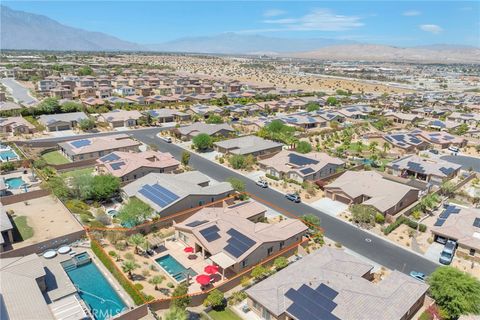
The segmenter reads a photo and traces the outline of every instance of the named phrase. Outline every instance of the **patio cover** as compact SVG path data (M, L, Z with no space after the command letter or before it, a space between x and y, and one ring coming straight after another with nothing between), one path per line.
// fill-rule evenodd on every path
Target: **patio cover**
M165 240L159 237L154 237L148 240L148 241L151 247L156 247L164 244L165 242Z
M210 257L211 260L218 265L224 270L231 266L233 266L236 262L236 261L223 252L220 252Z

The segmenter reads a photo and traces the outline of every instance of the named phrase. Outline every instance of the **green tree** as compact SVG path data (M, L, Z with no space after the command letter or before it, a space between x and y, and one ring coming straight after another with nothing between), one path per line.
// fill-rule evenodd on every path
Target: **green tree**
M234 190L240 193L246 192L245 191L245 182L237 178L231 177L232 178L228 178L227 180L231 185Z
M311 232L317 232L320 225L320 218L314 214L307 214L300 217L306 223L309 228Z
M165 279L164 276L158 275L154 275L149 281L149 283L153 284L156 287L153 289L158 290L158 285L162 283Z
M454 193L455 189L455 185L453 182L449 181L446 181L441 184L440 189L443 195L447 196L448 197L452 195Z
M212 309L217 310L221 310L225 308L226 306L226 301L224 295L224 293L217 289L213 289L215 290L212 290L204 301L203 303L205 307L212 307Z
M101 201L107 200L117 194L118 194L121 184L119 178L109 174L104 175L98 175L94 176L93 180L93 184L91 186L91 196L90 196L92 200Z
M286 257L280 256L275 259L273 264L276 270L279 270L284 268L288 265L288 261Z
M165 320L187 320L189 319L189 315L187 310L178 308L177 307L173 307L169 309L165 315Z
M311 112L316 111L320 109L320 105L314 102L309 102L308 104L307 102L306 108L307 112Z
M330 106L334 106L338 105L339 102L338 101L335 97L331 96L332 97L328 97L326 101L326 104Z
M232 155L228 157L228 161L232 167L232 168L237 169L242 169L246 168L246 157L242 155Z
M202 151L206 150L212 147L213 145L213 139L207 134L203 133L196 136L192 139L192 142L194 146L197 150Z
M67 101L60 106L61 111L65 113L80 111L82 109L82 105L79 103L72 101Z
M184 283L180 283L174 290L172 294L172 299L170 307L172 308L172 307L184 310L190 303L192 299L187 295L188 293L188 284Z
M472 276L453 267L447 266L443 266L438 268L429 276L428 281L430 286L429 290L430 294L435 300L440 307L451 319L455 319L462 315L473 314L480 314L480 281Z
M128 225L133 226L138 224L142 222L153 214L153 209L148 205L139 199L137 198L131 198L127 204L123 205L118 214L117 217L124 225Z
M191 155L189 152L185 151L182 154L181 163L182 161L183 166L187 167L189 164L190 159Z
M78 124L80 129L86 131L86 130L90 130L94 128L95 127L95 123L94 119L90 118L85 118L87 119L81 119Z
M214 114L210 115L209 115L208 119L205 122L209 124L219 124L224 123L224 122L223 118L220 115Z
M387 142L384 142L383 145L383 150L386 154L387 151L391 149L391 145Z
M130 279L133 279L133 271L140 267L139 266L135 261L131 260L127 260L123 262L122 266L122 270L126 273L127 273Z
M374 225L375 221L375 218L378 212L374 207L368 205L356 204L351 206L351 208L352 218L355 223L363 225L370 226Z
M134 254L138 254L138 247L145 243L146 241L145 237L141 234L139 233L131 235L128 239L128 242L135 246L134 252L136 253Z
M378 144L378 142L374 141L372 141L369 145L368 147L371 152L374 153L376 152Z
M92 68L88 66L82 66L77 70L77 74L80 76L84 76L93 75L94 73Z
M61 107L57 98L50 97L52 98L47 98L42 101L36 108L38 113L43 114L50 114L57 113L61 111Z
M296 151L300 153L304 154L308 153L312 151L312 147L311 144L306 141L300 141L296 146Z
M468 132L470 128L469 128L468 124L467 124L464 123L455 128L456 129L451 130L452 133L458 135L464 135Z
M258 265L252 270L251 275L251 276L257 280L259 280L265 277L268 272L268 271L264 266L260 265Z

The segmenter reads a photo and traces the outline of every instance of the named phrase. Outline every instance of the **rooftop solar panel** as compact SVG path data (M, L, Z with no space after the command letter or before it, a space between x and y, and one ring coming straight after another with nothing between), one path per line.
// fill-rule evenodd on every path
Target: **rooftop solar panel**
M91 140L87 139L81 139L83 140L72 141L70 144L74 146L76 148L80 148L91 144Z
M331 313L337 305L336 303L318 291L313 289L306 285L302 285L298 290L291 289L286 292L285 296L293 302L286 310L292 316L299 320L305 320L309 319L320 320L333 320L338 318Z
M291 153L288 155L289 159L289 163L296 164L294 165L302 166L312 164L317 164L319 161L305 157L292 153Z
M304 168L306 169L302 169L299 171L303 174L308 174L313 172L315 171L311 168Z
M231 236L227 241L227 246L224 247L224 250L233 256L237 258L239 257L255 244L256 242L236 230L231 228L226 233Z
M209 221L207 220L196 220L191 222L187 224L185 225L191 227L196 227L205 223Z
M120 157L114 153L111 153L99 159L102 162L106 162L118 160L120 159Z
M439 220L438 218L434 224L434 226L441 226L445 223L446 219L443 219L439 218Z
M162 208L170 204L179 198L179 196L164 188L157 184L153 185L154 186L146 185L144 186L138 191L143 195L150 200Z
M219 239L220 237L219 233L218 233L220 230L217 226L213 225L215 226L211 226L202 230L200 230L200 234L209 242Z
M478 227L476 228L480 228L480 218L475 218L474 223L473 221L473 226Z
M111 168L114 170L118 170L123 166L125 165L125 162L122 161L120 162L110 164Z
M318 292L329 299L332 300L338 295L338 292L326 285L322 283L316 290Z

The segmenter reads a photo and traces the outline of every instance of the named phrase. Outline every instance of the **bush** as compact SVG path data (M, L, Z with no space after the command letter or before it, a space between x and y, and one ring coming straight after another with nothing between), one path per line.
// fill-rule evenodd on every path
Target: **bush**
M123 288L130 296L136 305L141 305L145 303L144 297L138 291L124 275L124 274L117 269L115 265L101 247L96 241L91 241L91 248L94 253L107 269L116 279Z
M228 160L229 164L235 169L244 169L246 166L246 157L242 155L233 155L228 158Z
M250 285L251 281L249 280L251 279L246 276L243 276L240 283L243 286L241 287L246 287Z
M419 224L419 231L422 232L426 232L427 228L428 227L424 224Z
M144 287L143 286L141 283L135 283L134 285L137 290L139 291L143 290Z
M266 177L273 180L277 181L281 180L279 178L273 175L266 173L268 174L265 174Z
M13 162L7 162L3 163L0 167L1 171L6 172L13 171L15 168L15 166Z
M115 251L112 250L108 252L109 256L114 257L118 256L117 255Z
M217 289L213 289L215 290L212 290L204 301L203 303L205 307L212 307L212 309L216 310L220 309L224 309L226 305L225 300L224 293Z
M229 301L231 305L235 305L239 303L247 298L247 294L243 291L237 291L232 293L229 299Z
M211 148L213 145L213 139L207 134L203 133L196 136L192 139L192 143L195 148L200 151L202 151Z
M385 235L387 235L389 234L397 228L402 224L404 223L405 216L401 216L394 222L388 225L383 231Z
M288 265L288 261L286 257L281 256L277 258L276 258L273 263L276 270L280 270L284 268Z
M258 265L252 270L251 275L251 276L257 280L264 278L267 275L268 271L264 266L260 265Z
M379 224L383 224L385 221L385 217L382 215L384 214L378 213L375 216L375 222Z
M311 144L305 141L299 141L296 147L296 151L300 153L304 154L308 153L312 151L312 147Z

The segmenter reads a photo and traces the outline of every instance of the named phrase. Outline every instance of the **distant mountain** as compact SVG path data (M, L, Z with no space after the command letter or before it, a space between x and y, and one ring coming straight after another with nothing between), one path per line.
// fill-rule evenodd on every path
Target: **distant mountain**
M121 40L115 37L99 32L93 32L66 26L45 16L19 11L13 10L5 6L0 6L0 47L3 49L22 49L45 50L69 50L92 51L119 50L126 51L146 49L137 44Z
M181 52L211 53L228 54L260 54L264 53L271 54L296 51L307 51L334 45L347 44L353 43L352 41L348 41L318 38L316 39L290 39L264 36L260 35L251 35L232 33L224 33L219 35L200 37L189 37L171 41L164 43L147 45L147 47L154 51Z
M312 59L339 60L352 60L406 62L441 63L480 63L480 49L475 47L448 45L433 45L417 47L409 47L403 48L383 45L361 44L352 44L348 45L336 45L322 48L310 51L289 53L284 55L292 57Z

